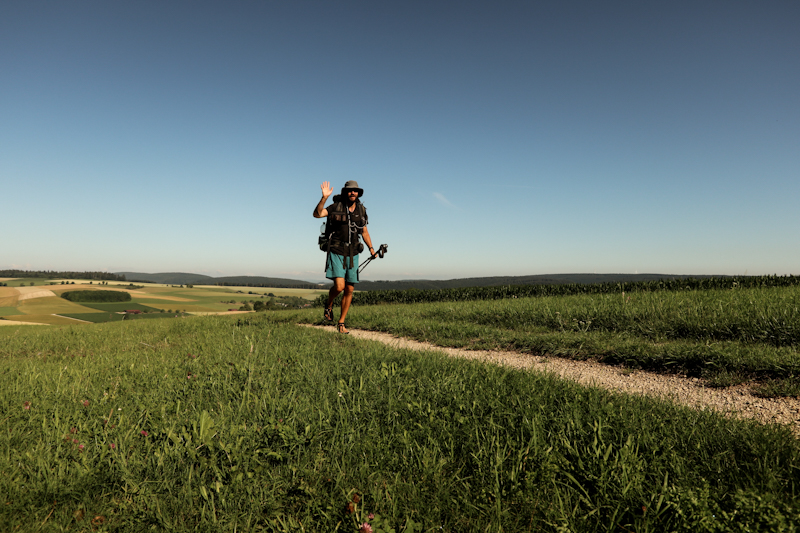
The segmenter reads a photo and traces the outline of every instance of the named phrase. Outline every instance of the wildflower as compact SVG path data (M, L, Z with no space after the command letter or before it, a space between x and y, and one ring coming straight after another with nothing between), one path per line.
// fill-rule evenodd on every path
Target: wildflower
M71 435L72 434L75 434L77 432L77 428L76 427L72 427L70 430Z
M374 513L369 513L368 518L370 520L374 519L375 516Z
M80 444L78 447L81 452L83 451L85 446L83 445L85 444Z
M88 407L90 405L90 401L88 400L84 400L82 403L84 407Z
M359 533L373 533L373 531L372 527L369 523L365 522L361 526L359 530Z
M349 502L346 507L345 510L348 514L351 514L355 512L355 505L353 502Z
M342 398L341 397L343 396L342 393L343 392L338 392L338 397Z
M30 410L31 406L31 402L30 401L27 401L23 402L23 408L26 410Z
M77 439L73 439L72 441L74 444L78 444L78 440Z
M139 433L142 435L146 437L148 436L148 432L144 430L143 430Z
M109 445L112 450L116 449L116 445L114 443L110 443Z

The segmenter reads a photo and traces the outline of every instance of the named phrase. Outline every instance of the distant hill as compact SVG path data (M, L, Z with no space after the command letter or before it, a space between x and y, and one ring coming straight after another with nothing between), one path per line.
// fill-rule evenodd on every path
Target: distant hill
M116 274L124 275L127 281L138 282L148 282L175 285L212 285L265 287L282 288L318 288L320 284L302 280L256 276L237 276L213 277L205 275L188 273L153 273L120 272Z
M185 273L157 273L153 274L147 273L125 272L119 272L116 274L124 275L126 280L133 282L148 282L174 285L197 284L202 284L209 283L213 278L209 276L197 274Z
M433 289L444 289L466 287L478 287L512 285L527 285L536 284L547 285L570 284L585 284L611 282L630 282L693 278L727 277L725 276L696 275L640 274L553 274L551 275L508 276L473 278L465 278L446 280L410 280L388 281L361 281L357 287L359 291L382 290L403 290L413 288L422 290Z
M585 284L609 282L629 282L692 278L726 277L727 276L649 274L561 274L467 278L442 280L361 281L357 287L359 291L421 289L419 290L510 285L523 285L540 284L545 285L568 284ZM174 285L215 285L287 288L319 288L321 284L302 280L253 276L235 276L217 277L188 273L158 273L154 274L127 272L119 272L118 275L124 275L127 281L160 283Z

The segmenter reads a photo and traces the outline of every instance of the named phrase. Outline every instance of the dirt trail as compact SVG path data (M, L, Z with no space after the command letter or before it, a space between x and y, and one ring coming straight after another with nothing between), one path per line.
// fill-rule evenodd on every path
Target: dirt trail
M514 352L469 350L441 347L408 339L395 337L389 334L349 328L353 337L378 341L394 347L418 350L431 350L441 352L453 357L477 360L540 372L551 373L587 386L596 386L623 393L643 395L667 399L676 403L700 409L708 408L732 417L750 418L766 424L776 423L790 426L795 435L800 436L800 398L761 398L754 395L746 385L722 389L706 387L705 380L641 371L633 371L589 361L578 361L553 357L542 357ZM334 326L310 326L330 331L335 334Z

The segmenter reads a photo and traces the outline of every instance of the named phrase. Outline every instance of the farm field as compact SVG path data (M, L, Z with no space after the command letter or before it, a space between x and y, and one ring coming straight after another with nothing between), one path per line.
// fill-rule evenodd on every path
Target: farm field
M121 316L82 316L88 313L98 314L102 311L93 306L70 302L59 297L64 291L95 290L112 290L128 292L132 296L131 304L111 313L129 309L154 309L169 315L180 312L187 313L208 314L226 312L240 307L243 301L266 299L266 294L271 293L278 299L292 296L312 300L322 292L308 289L283 289L228 287L179 287L155 284L143 284L133 285L123 282L91 283L87 280L44 280L40 278L7 280L8 287L0 287L0 325L13 321L57 325L76 324L76 319L94 321L120 320Z
M288 311L49 328L9 328L0 347L0 404L5 415L0 440L0 494L5 495L0 520L11 531L111 530L236 531L358 531L365 521L379 531L796 531L800 480L800 442L785 428L734 420L649 399L615 394L542 375L404 350L296 325L308 312ZM388 316L404 313L400 305L383 307ZM364 307L352 310L359 319L376 310Z
M41 278L0 278L0 282L4 283L9 287L31 286L31 282L34 286L41 286L45 284L48 280Z
M271 293L276 296L293 296L303 298L312 301L322 294L327 294L328 290L312 289L280 288L233 286L227 286L223 287L212 285L195 285L194 287L208 290L241 291L245 293L252 292L258 295L266 295Z

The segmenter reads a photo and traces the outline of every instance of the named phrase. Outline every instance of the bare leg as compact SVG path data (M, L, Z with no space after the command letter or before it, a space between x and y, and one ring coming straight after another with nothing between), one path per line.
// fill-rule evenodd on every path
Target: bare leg
M329 292L329 297L325 308L329 308L332 306L333 302L338 295L345 289L345 282L344 278L334 278L332 287Z
M349 310L352 301L354 289L354 284L347 283L344 288L344 294L342 298L341 307L341 314L338 322L341 324L344 324L346 316ZM345 328L342 333L348 332Z

